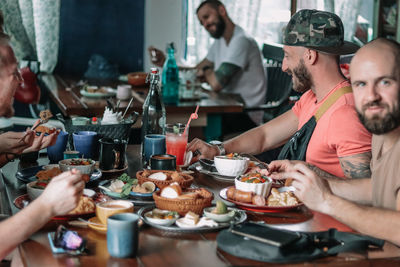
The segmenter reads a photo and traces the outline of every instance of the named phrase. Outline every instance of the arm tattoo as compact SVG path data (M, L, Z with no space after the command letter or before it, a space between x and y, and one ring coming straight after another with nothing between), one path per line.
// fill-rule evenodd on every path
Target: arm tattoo
M345 177L350 178L371 178L370 164L371 156L371 152L367 152L351 156L339 158L340 163L345 176ZM312 170L319 176L326 179L337 179L342 180L342 178L337 177L307 162L307 166Z
M231 79L240 69L240 67L231 63L225 63L225 62L221 64L221 65L215 72L215 74L216 78L222 87L224 87L228 84Z
M351 156L339 158L340 163L345 176L349 178L370 178L371 176L370 164L371 156L371 152L367 152L363 153Z

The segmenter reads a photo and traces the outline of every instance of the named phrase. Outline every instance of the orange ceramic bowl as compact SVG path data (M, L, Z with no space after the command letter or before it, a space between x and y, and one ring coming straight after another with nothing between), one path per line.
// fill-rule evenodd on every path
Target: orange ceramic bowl
M146 84L146 79L147 73L145 72L132 72L127 74L128 82L130 85L135 86L145 86Z

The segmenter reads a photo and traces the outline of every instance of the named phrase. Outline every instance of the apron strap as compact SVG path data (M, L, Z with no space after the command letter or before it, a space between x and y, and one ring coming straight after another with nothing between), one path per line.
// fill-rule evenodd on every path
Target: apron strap
M316 112L314 116L316 120L317 122L329 108L343 95L348 93L352 93L352 89L350 86L346 86L339 89L330 95L326 101L322 104Z

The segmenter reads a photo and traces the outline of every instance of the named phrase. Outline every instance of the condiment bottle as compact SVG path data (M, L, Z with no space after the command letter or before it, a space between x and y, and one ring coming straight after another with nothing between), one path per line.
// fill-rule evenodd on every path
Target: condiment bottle
M147 166L147 162L145 162L144 151L144 137L149 134L165 134L166 113L164 104L160 94L160 89L159 85L160 77L159 72L157 68L151 68L151 71L146 78L146 82L150 82L150 87L149 92L146 98L143 106L142 121L141 133L142 149L142 162L144 166Z

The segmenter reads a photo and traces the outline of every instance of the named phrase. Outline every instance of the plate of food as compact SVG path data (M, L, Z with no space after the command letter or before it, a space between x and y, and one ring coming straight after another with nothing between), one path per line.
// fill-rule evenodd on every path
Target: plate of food
M117 90L113 88L109 87L101 86L100 87L96 86L85 86L80 90L80 94L83 96L90 98L103 98L112 97L116 95Z
M99 186L103 193L115 199L124 199L129 200L137 204L153 204L154 202L152 195L158 190L153 182L146 182L139 184L137 178L132 178L124 172L122 175L115 179L101 182Z
M96 203L104 202L110 199L101 194L97 194L91 198L85 195L81 196L80 200L76 208L68 213L68 214L56 216L51 219L53 220L67 220L76 218L81 217L86 217L94 214L96 207ZM31 198L27 193L16 198L13 202L15 207L19 209L23 209L32 202Z
M198 233L218 231L218 230L229 227L231 224L239 224L243 222L247 219L246 213L242 210L234 208L231 208L230 212L234 211L234 215L232 217L230 221L224 222L217 222L213 220L206 216L201 216L193 212L189 212L184 215L186 216L181 216L176 213L172 211L155 209L155 206L148 206L141 208L138 212L138 214L146 224L158 229L170 232L185 233ZM155 221L149 218L149 215L153 215L154 210L159 210L155 213L160 213L171 214L170 218L162 218ZM169 220L168 222L163 220Z
M233 186L222 189L219 194L222 199L235 204L238 208L251 211L267 213L268 212L280 212L295 209L305 204L299 201L293 193L289 191L283 192L279 192L277 188L272 188L270 192L264 197L256 194L252 192L245 192L237 189Z
M44 165L36 166L28 168L21 170L16 173L16 178L22 182L25 183L30 183L39 180L48 180L47 183L51 180L50 179L56 176L62 172L58 164L52 164L48 165ZM87 185L92 183L96 181L102 177L102 172L98 169L94 169L89 178L88 184Z
M215 160L205 159L200 159L199 161L193 164L190 168L191 169L195 169L195 170L204 174L212 176L214 179L225 182L229 182L233 183L235 178L238 176L236 175L228 175L227 176L225 172L222 173L218 172L218 171L215 164ZM252 168L256 167L260 164L258 162L249 160L247 164L247 169L246 167L245 172ZM222 159L217 159L220 165L225 164L229 164L228 168L230 168L232 164L234 165L238 162L230 161L226 161ZM232 155L237 153L231 153ZM226 158L229 159L229 157Z

